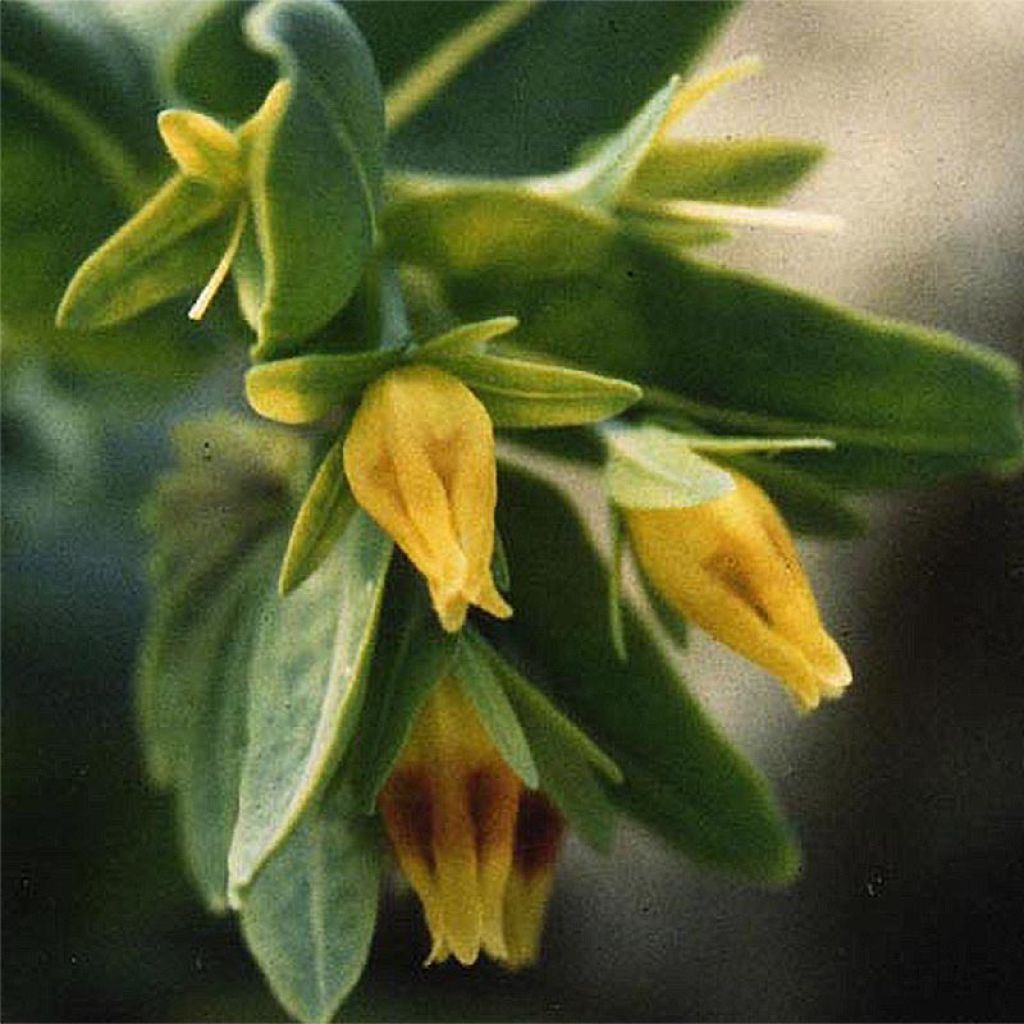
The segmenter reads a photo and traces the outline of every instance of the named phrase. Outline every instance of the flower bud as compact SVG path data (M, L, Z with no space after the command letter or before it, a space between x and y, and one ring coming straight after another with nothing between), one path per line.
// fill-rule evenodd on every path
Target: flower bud
M528 790L499 754L473 707L455 680L446 677L439 683L419 713L400 759L378 798L381 816L401 869L420 898L433 942L427 963L440 962L453 955L465 966L475 962L481 950L514 969L535 961L564 823L544 795Z
M494 437L490 418L480 402L458 378L432 367L418 365L399 368L384 375L367 389L344 444L344 469L356 500L396 542L427 580L433 605L443 627L451 633L461 629L470 603L502 619L512 613L493 583L490 566L494 545L494 515L497 491Z
M846 657L822 626L816 603L785 524L769 498L753 482L734 471L735 489L721 498L689 508L628 508L624 510L633 550L651 585L675 611L782 680L806 710L817 706L821 698L837 698L852 679Z

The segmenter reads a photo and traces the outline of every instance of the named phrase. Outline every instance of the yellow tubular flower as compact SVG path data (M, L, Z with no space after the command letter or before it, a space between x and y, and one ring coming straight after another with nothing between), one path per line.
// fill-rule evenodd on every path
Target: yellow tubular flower
M733 471L737 488L719 499L689 508L624 509L633 550L650 583L674 610L785 682L805 709L814 709L822 698L836 698L851 681L851 671L843 653L823 627L813 595L784 522L767 495L750 480Z
M561 818L543 795L528 790L502 758L457 682L447 677L439 683L419 713L399 761L379 797L380 813L401 869L420 898L433 944L426 963L442 962L453 954L462 965L474 964L481 950L513 969L536 960L544 914L563 828Z
M490 566L494 544L494 514L497 492L493 428L487 412L470 390L455 377L429 366L406 366L387 373L367 389L344 444L344 469L356 500L392 537L427 580L434 607L443 627L451 633L461 629L470 603L502 619L511 615L511 609L494 586Z

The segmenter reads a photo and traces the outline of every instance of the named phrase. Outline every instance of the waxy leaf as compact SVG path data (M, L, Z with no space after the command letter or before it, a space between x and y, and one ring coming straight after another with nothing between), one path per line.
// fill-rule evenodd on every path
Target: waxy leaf
M234 896L250 882L264 860L282 843L335 768L353 734L365 694L367 673L393 542L362 512L353 516L344 535L315 574L285 599L274 594L266 603L253 651L248 722L249 738L241 784L239 814L229 858L230 887Z
M186 757L182 760L177 786L180 825L188 864L208 907L221 913L228 908L228 854L237 816L239 787L246 742L246 716L251 650L261 604L269 590L276 562L280 555L280 536L274 536L245 558L213 607L203 611L208 618L192 633L177 640L191 652L197 684L185 690L190 701ZM217 622L221 628L211 633L206 622ZM181 685L183 679L164 680L164 685ZM226 606L229 615L218 614L218 608ZM205 636L205 648L197 642Z
M209 664L219 656L223 618L234 615L232 599L221 599L251 551L264 539L285 528L294 497L294 488L304 463L304 445L283 431L220 415L179 425L174 437L178 468L160 480L144 509L145 522L154 539L150 571L157 598L146 629L140 661L137 699L147 764L157 784L174 784L189 762L189 729L196 688L206 685L213 672Z
M499 516L517 572L515 620L507 626L491 630L497 637L503 629L515 636L542 675L531 673L548 695L616 761L625 781L610 793L618 805L696 861L762 880L791 880L799 854L762 778L722 737L687 691L631 608L623 610L630 661L621 663L602 624L606 614L606 569L586 537L578 518L556 489L520 471L505 471L500 480ZM565 584L571 566L571 588Z
M358 29L341 7L323 0L265 0L246 17L247 38L256 49L273 57L290 86L286 105L274 122L253 138L249 158L249 184L260 256L257 359L279 357L331 319L347 302L359 282L374 241L375 221L383 171L384 129L383 97L370 52Z
M605 471L606 487L611 498L617 505L628 508L665 508L694 506L718 499L734 489L734 482L727 472L696 453L691 445L671 432L650 424L641 426L617 425L603 432L610 452Z
M285 597L308 578L328 556L343 535L357 507L345 474L343 460L344 438L343 434L332 446L324 458L296 516L280 571L279 593Z
M612 218L506 186L454 184L407 192L389 211L385 234L392 255L443 274L455 313L469 320L500 304L520 319L517 345L681 396L687 415L706 426L733 432L829 437L841 447L834 453L802 455L801 464L849 486L907 484L977 467L997 467L1022 457L1022 432L1018 409L1018 372L1010 361L943 332L863 315L738 272L702 264L623 232Z
M376 919L383 856L381 840L373 820L355 811L348 791L334 783L303 814L292 833L264 865L245 893L240 915L243 935L277 998L290 1014L301 1021L328 1022L360 977L367 959Z
M539 784L538 772L531 753L531 749L515 712L489 660L482 654L478 645L471 642L466 638L458 645L453 670L462 688L472 703L502 758L529 789L536 789Z
M246 394L251 407L261 415L280 422L294 425L314 423L360 392L368 384L400 361L399 353L392 350L338 355L313 354L274 361L254 366L246 373Z
M155 545L150 565L155 601L146 629L140 662L137 701L145 755L154 781L175 791L186 859L208 906L217 911L227 907L227 855L238 807L238 785L244 749L250 656L260 611L272 587L297 476L305 457L302 444L281 431L222 416L185 423L176 432L177 469L162 479L147 504L146 517Z
M479 397L496 427L537 428L572 425L599 421L621 412L641 399L642 391L629 382L547 363L524 361L489 355L449 355L422 349L415 356L460 378Z

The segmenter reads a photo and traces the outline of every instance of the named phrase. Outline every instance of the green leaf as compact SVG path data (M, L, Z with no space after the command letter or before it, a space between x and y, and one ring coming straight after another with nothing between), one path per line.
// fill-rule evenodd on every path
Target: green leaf
M438 358L480 354L491 340L514 330L519 325L515 317L497 317L480 322L460 325L428 340L418 350L422 358Z
M210 635L205 622L189 636L182 636L178 642L189 646L196 641L197 647L188 653L193 659L204 650L198 643L206 636L205 660L196 664L196 684L185 690L190 698L186 757L182 761L177 786L180 825L188 864L209 909L222 913L228 906L228 854L237 816L239 787L246 740L246 714L251 651L260 604L268 591L275 563L280 554L280 536L275 536L248 555L218 601L227 603L228 615L220 617L216 606L207 613L210 622L219 622L221 629ZM178 685L189 680L165 680L163 685Z
M501 756L528 788L536 789L540 782L529 744L510 701L486 658L481 653L477 645L467 639L458 645L453 672L473 705Z
M357 287L374 242L375 210L381 187L385 141L383 99L372 57L359 31L343 9L325 0L265 0L246 17L246 32L251 45L274 58L291 88L281 115L250 140L249 182L262 265L262 293L257 327L259 341L254 353L260 360L277 357L296 347L298 341L322 327L345 305Z
M730 3L640 4L627 2L541 4L527 19L495 44L393 140L392 159L402 165L474 173L545 173L565 169L583 140L618 129L673 73L681 72L696 59L734 7ZM442 10L445 20L460 17L462 5L452 5L452 13L437 4L422 10L422 5L372 4L355 7L354 17L366 20L375 54L381 44L390 58L391 44L383 24L411 20L397 29L400 39L416 41L417 29L425 45L437 39L427 11ZM565 41L572 48L568 60L565 47L552 41Z
M369 664L392 543L364 513L355 514L342 539L313 576L287 598L272 596L265 606L253 653L248 721L249 739L241 783L239 815L229 858L230 887L235 895L250 882L261 864L282 843L342 757L356 727L365 694Z
M304 812L292 833L264 865L245 894L240 923L246 941L279 1001L292 1016L303 1021L328 1022L357 982L366 964L376 919L382 863L381 843L374 821L354 811L348 792L336 783Z
M1022 430L1018 412L1018 371L1007 359L942 332L859 314L742 273L705 265L622 232L612 219L521 190L469 184L410 191L390 209L385 233L392 255L445 275L448 300L458 316L471 320L499 303L521 319L516 343L566 361L676 394L683 412L703 425L732 432L828 437L841 446L838 452L804 457L802 465L851 486L905 484L980 467L995 467L1022 457Z
M98 328L120 323L190 288L198 290L211 273L227 243L231 225L228 214L239 200L203 181L176 175L137 213L83 263L68 286L56 315L57 326L77 329Z
M450 355L428 352L424 349L414 354L414 358L430 363L460 378L480 398L496 427L535 428L572 425L599 421L623 411L641 398L641 390L629 382L545 363L523 361L488 355Z
M362 390L368 384L401 361L396 351L373 351L362 353L331 355L314 354L273 361L252 367L246 374L246 395L253 409L267 418L294 425L314 423Z
M582 183L571 192L578 201L609 209L615 206L630 184L639 167L645 162L651 146L663 126L674 99L681 86L681 79L674 75L665 86L655 93L622 129L607 140L580 166L567 173L567 178Z
M407 570L399 573L386 598L364 706L358 724L359 743L353 746L341 772L352 784L358 806L367 813L375 812L377 795L388 778L409 735L415 716L434 686L449 667L455 654L457 637L442 631L420 581Z
M511 592L511 572L504 543L499 532L495 531L494 548L491 563L491 573L497 588L505 595Z
M673 199L679 198L727 203L755 205L773 203L791 191L807 173L814 169L825 154L825 147L816 143L767 136L742 139L712 139L664 141L647 155L631 184L630 192L652 198Z
M685 439L652 424L639 426L619 425L605 430L604 435L608 444L609 458L605 472L606 487L610 497L619 506L629 508L664 508L693 506L712 501L730 492L736 486L728 473L696 453Z
M543 695L475 634L469 632L465 639L502 685L525 733L538 773L540 789L553 800L572 827L597 849L608 850L614 833L616 811L598 777L602 775L613 784L621 784L622 776L617 765Z
M791 880L799 859L791 837L762 778L720 735L674 673L634 613L627 609L624 617L631 660L625 666L617 657L605 630L597 627L606 617L606 572L575 514L555 489L524 473L507 471L501 476L499 516L517 572L516 617L507 628L543 671L544 690L621 768L625 783L613 793L616 803L696 861L762 880ZM571 565L571 588L566 589L567 567Z
M149 573L155 590L154 607L147 623L140 659L137 703L147 764L157 784L168 785L179 779L190 763L190 729L198 693L219 670L214 668L236 613L235 580L250 551L285 525L293 497L293 475L302 467L305 446L279 429L262 427L233 417L219 416L183 423L174 434L177 468L161 480L147 502L143 513L154 544Z
M345 475L343 460L344 438L343 434L333 445L323 460L297 514L280 571L279 592L282 597L288 595L317 570L342 537L357 508Z

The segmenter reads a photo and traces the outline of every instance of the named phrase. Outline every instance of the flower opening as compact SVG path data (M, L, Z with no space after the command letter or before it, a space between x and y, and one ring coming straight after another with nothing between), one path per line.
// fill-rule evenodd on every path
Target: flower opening
M439 683L419 713L399 761L378 799L384 824L401 869L420 898L433 944L426 963L442 962L453 954L462 965L474 964L481 950L514 970L535 961L563 828L562 819L545 796L527 789L498 752L475 711L455 680L446 677Z
M511 616L511 609L496 589L491 573L497 488L493 427L484 406L460 380L431 366L406 366L387 373L367 389L344 444L344 469L356 500L395 541L425 577L439 621L449 633L462 627L469 605L475 605L500 618Z
M814 709L822 698L836 698L851 681L851 672L844 654L822 625L815 600L784 521L766 494L748 478L733 472L736 488L721 498L697 506L681 508L632 508L624 510L633 549L648 580L674 610L782 680L805 709Z

